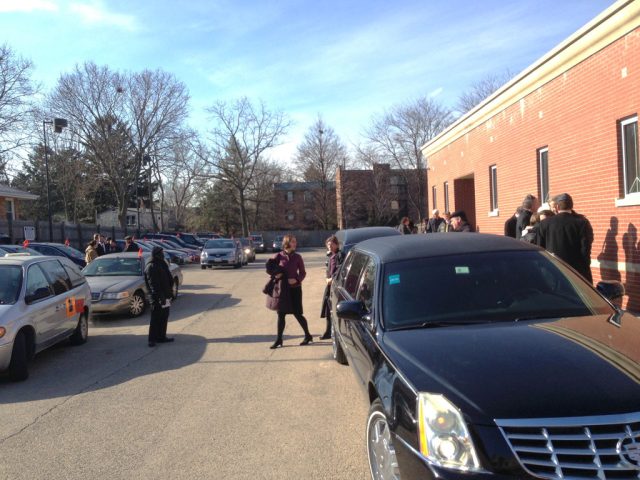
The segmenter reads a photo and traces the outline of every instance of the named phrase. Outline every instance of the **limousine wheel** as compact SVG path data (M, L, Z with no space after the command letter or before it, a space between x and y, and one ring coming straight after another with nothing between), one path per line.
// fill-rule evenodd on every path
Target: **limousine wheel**
M27 379L29 374L27 364L28 360L27 339L23 331L19 331L14 340L14 341L10 363L8 369L8 376L13 381L22 381Z
M367 428L367 446L371 475L374 480L400 480L400 475L395 450L387 419L379 399L376 399L371 406L368 419Z
M331 327L332 349L333 357L335 361L342 365L347 365L348 361L344 351L338 341L334 330L333 323Z
M79 317L77 326L74 332L70 338L70 343L73 345L80 345L86 343L88 336L88 320L86 314L83 314Z
M142 315L145 309L145 301L143 292L137 290L131 298L129 309L129 313L131 317L136 317Z

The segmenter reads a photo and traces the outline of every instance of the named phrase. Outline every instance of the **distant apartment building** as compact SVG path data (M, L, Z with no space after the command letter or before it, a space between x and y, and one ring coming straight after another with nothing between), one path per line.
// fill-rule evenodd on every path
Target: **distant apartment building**
M417 170L392 169L389 164L374 164L372 169L362 170L340 168L336 175L336 196L338 227L342 229L379 225L398 225L402 217L407 216L416 223L426 214L426 197L425 193L426 179L426 171L421 176Z
M128 230L131 231L138 229L138 218L141 231L154 231L154 224L152 215L150 209L141 209L138 216L138 210L135 208L128 208L126 216L126 225ZM98 214L97 219L97 224L105 228L116 227L120 227L120 223L118 217L118 213L115 209L111 209ZM175 217L169 212L163 212L162 216L159 209L154 211L154 215L156 219L156 225L160 226L164 217L165 229L171 229L175 227Z
M38 196L4 184L0 184L0 217L3 221L9 219L14 220L19 219L20 204L24 201L33 201L38 199Z
M622 280L629 296L628 308L640 311L640 168L638 140L638 113L640 109L640 1L620 0L502 87L423 147L422 151L429 167L429 192L439 204L448 204L451 210L463 209L476 229L481 232L503 234L505 221L511 216L527 194L533 194L544 202L556 194L567 192L572 195L576 212L586 215L594 229L591 265L594 281L605 279Z
M324 184L320 182L287 182L274 184L274 213L273 224L275 229L282 230L298 230L333 229L336 225L336 189L335 182L331 181Z

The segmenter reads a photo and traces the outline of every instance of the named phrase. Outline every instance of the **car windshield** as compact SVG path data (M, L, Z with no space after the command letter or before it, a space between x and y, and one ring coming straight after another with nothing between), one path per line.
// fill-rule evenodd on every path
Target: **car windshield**
M246 238L242 238L240 241L243 246L249 246L251 245L251 241L250 240Z
M20 292L22 281L22 267L15 265L0 265L0 304L14 304L18 299Z
M386 329L413 328L432 325L539 319L615 313L613 308L578 275L545 252L532 251L478 253L415 259L387 264L384 269L383 284L383 318Z
M141 261L136 257L133 258L129 257L102 257L96 259L87 265L83 270L84 276L141 276L142 274Z
M59 247L57 248L59 248L65 252L70 257L78 259L83 260L85 259L85 255L81 252L78 250L74 248L69 246L64 245Z
M211 240L207 241L204 248L207 249L231 249L235 248L235 244L233 240L214 239L216 240Z

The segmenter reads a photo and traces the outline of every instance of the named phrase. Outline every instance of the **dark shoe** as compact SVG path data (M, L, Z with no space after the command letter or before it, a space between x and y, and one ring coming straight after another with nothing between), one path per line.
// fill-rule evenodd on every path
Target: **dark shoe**
M174 341L175 339L172 337L165 337L156 341L159 343L169 343Z
M321 340L327 340L331 339L331 332L326 332L328 333L324 333L321 337L318 338Z
M313 342L313 337L310 335L306 336L305 336L304 340L299 344L302 346L307 345L312 342Z
M148 343L149 348L150 347L154 347L156 346L156 342L150 341Z
M278 339L280 340L276 340L272 346L270 346L270 349L275 349L280 348L283 346L283 342L282 339Z

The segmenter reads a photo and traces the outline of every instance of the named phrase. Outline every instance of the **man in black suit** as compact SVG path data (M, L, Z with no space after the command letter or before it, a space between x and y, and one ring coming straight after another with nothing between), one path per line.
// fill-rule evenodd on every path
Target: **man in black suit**
M522 235L522 231L529 225L530 219L534 211L537 207L537 200L535 196L528 194L524 199L517 215L516 223L515 236L516 239L520 239Z
M582 215L573 212L573 200L569 194L564 193L554 197L556 215L545 219L539 225L537 238L538 244L568 263L586 279L591 283L593 280L590 266L591 260L591 250L594 237L591 223Z
M99 256L105 255L105 248L104 244L101 240L101 236L99 233L95 233L97 234L94 234L93 238L96 243L96 250Z

